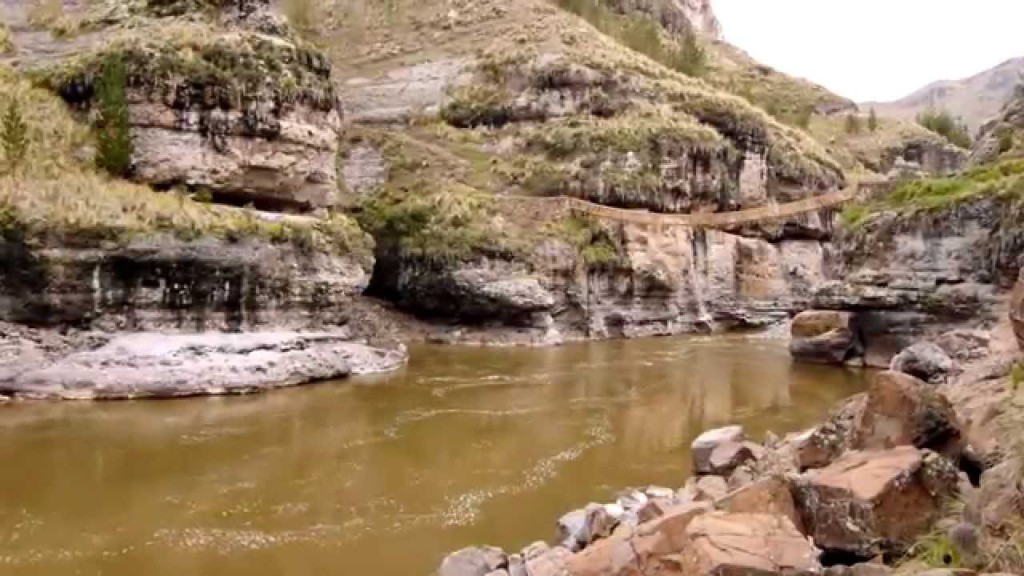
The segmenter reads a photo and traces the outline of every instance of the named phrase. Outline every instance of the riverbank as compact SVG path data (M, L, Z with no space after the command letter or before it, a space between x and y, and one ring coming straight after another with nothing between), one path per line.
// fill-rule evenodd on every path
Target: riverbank
M892 370L876 374L868 391L841 402L826 421L799 433L752 442L740 425L705 431L692 443L693 475L678 486L625 489L614 502L592 503L558 518L556 538L533 543L514 554L495 548L467 548L447 556L439 568L439 576L623 576L641 574L692 576L723 573L860 575L865 574L929 574L1022 573L1024 558L1016 544L1022 536L1024 452L1020 449L1019 427L1024 421L1024 407L1019 400L1020 357L1010 318L1006 316L991 332L955 331L909 348L892 360Z

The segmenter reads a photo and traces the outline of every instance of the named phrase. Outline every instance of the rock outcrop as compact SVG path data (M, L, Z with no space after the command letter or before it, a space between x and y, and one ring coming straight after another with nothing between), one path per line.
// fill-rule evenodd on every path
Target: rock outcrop
M0 320L40 326L73 326L111 331L158 331L197 332L216 330L306 330L346 325L353 301L369 283L368 254L346 253L252 239L234 242L209 238L188 242L169 236L135 238L121 247L76 248L68 245L39 248L0 239L0 259L11 264L0 269Z
M811 299L816 308L855 312L864 344L864 358L867 365L888 368L895 355L923 338L935 338L953 328L989 327L999 320L993 312L999 308L1007 292L1019 274L1018 248L1024 241L1024 227L1020 226L1022 205L1010 198L981 196L940 209L907 212L883 211L840 234L839 248L843 260L837 280L822 282Z
M957 493L957 472L949 463L934 453L907 446L885 451L850 452L826 468L807 472L798 479L795 491L798 508L809 534L817 545L825 550L870 559L882 553L897 558L938 518L943 499Z
M338 205L336 161L341 108L331 81L331 63L324 54L292 37L251 30L247 27L213 28L189 35L173 34L173 24L164 24L160 18L134 18L144 27L123 36L115 34L92 50L50 67L43 73L50 87L74 107L94 109L106 75L119 74L124 77L133 150L131 172L134 179L159 188L182 187L204 193L216 201L271 210L306 211ZM243 9L235 20L247 24ZM286 25L277 33L287 34ZM110 70L121 66L119 73Z
M342 335L323 333L270 333L232 334L214 333L177 335L138 333L114 337L101 347L68 355L49 364L37 360L30 365L23 361L0 367L0 393L35 399L101 400L110 399L164 398L203 395L246 394L270 389L343 378L350 375L392 371L404 363L404 353L380 350L352 342Z

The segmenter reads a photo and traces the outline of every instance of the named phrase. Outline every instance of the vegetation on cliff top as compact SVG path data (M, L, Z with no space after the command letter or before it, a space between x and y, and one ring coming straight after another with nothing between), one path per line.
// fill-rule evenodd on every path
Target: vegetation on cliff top
M178 24L118 32L108 41L96 49L41 72L42 82L71 103L86 102L94 95L97 81L111 58L118 58L124 67L130 88L146 93L152 98L172 102L177 108L197 104L209 108L243 108L246 103L258 100L269 100L280 106L301 103L326 111L334 110L336 99L330 77L330 64L326 57L314 48L255 33L240 31L224 33L200 23Z
M369 264L372 242L349 218L339 214L323 221L282 218L268 221L252 210L207 205L179 192L158 193L149 188L99 174L91 168L92 141L87 130L75 120L64 104L49 91L35 87L10 69L0 67L0 109L5 110L17 100L27 130L25 160L15 167L4 163L0 177L0 236L27 241L55 241L69 245L93 245L106 242L124 242L137 235L172 234L184 240L211 236L241 241L249 238L278 243L292 243L299 247L353 255L365 265Z
M1024 160L1012 160L975 168L954 177L919 180L907 182L878 198L848 206L843 213L843 222L850 227L856 227L866 223L873 214L886 211L897 211L902 214L910 214L914 212L946 209L959 203L982 197L1024 197Z

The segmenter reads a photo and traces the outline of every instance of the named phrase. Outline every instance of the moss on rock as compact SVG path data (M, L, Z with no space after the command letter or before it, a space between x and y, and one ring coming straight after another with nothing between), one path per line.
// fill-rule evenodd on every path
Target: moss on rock
M94 95L95 83L108 59L117 58L124 63L130 88L143 93L153 99L171 103L173 108L186 108L197 105L206 108L243 108L253 101L272 101L279 107L303 104L324 111L333 110L338 104L330 78L331 64L322 53L311 47L260 34L241 31L226 33L197 25L168 26L160 32L147 29L145 34L135 31L120 35L98 49L44 71L40 75L44 84L73 104L86 104Z

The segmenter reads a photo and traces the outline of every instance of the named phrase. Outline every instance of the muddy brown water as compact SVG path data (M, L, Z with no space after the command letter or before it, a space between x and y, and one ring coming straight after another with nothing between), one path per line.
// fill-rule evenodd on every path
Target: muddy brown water
M0 574L24 576L303 575L427 576L447 552L470 544L489 543L514 549L552 534L556 517L590 501L610 501L622 487L654 484L678 488L690 473L689 443L702 429L737 421L753 435L794 431L821 419L835 402L862 389L863 375L852 370L792 364L782 341L732 337L696 339L677 338L593 343L545 349L487 349L422 346L413 348L410 365L398 374L306 387L251 397L96 404L13 404L0 407Z

